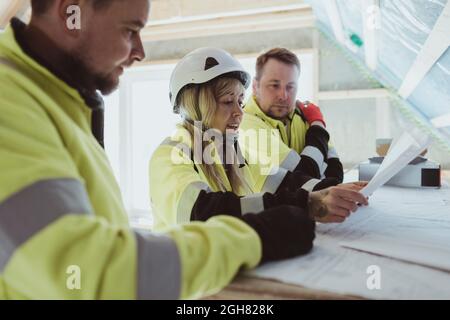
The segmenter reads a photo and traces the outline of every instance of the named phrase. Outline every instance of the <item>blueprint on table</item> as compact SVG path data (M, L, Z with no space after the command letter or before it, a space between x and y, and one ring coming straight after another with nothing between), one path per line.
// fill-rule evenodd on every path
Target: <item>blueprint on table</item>
M444 255L441 261L445 264L445 253L450 247L450 189L414 189L391 187L381 187L370 200L370 206L360 209L342 224L319 224L314 248L310 254L302 257L264 265L250 272L254 276L279 280L283 282L297 284L315 289L370 298L387 299L450 299L450 273L438 267L432 268L415 263L405 262L401 260L354 250L341 245L347 243L370 242L370 239L392 239L394 245L405 241L405 250L414 250L419 251L424 248L410 248L410 242L420 242L434 248L442 249ZM371 266L378 266L380 273L380 289L369 289L367 283L370 276L367 269Z

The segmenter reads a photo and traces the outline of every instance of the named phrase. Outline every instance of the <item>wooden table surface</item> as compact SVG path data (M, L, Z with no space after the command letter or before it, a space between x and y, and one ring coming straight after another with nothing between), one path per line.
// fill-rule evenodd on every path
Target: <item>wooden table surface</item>
M359 297L344 295L318 290L306 288L299 285L288 284L273 280L260 279L244 275L238 275L235 280L223 290L217 294L206 298L208 300L293 300L313 299L324 300L338 300L361 299Z

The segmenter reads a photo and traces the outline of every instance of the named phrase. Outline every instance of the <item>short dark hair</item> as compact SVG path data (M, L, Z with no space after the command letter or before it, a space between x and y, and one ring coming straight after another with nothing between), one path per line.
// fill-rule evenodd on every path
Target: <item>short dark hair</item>
M292 52L287 49L283 48L274 48L264 53L257 58L256 67L256 77L255 75L256 81L260 79L265 65L270 58L271 58L289 65L295 65L298 69L300 73L300 66L301 68L300 62L297 56Z
M41 15L45 13L54 2L56 0L31 0L32 14L35 15ZM90 0L93 6L96 10L104 9L108 7L113 3L113 0Z

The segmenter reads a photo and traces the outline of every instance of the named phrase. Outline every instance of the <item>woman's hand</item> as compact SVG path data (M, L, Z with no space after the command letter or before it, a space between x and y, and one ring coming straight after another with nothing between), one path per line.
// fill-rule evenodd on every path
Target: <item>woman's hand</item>
M367 182L355 182L343 184L318 191L309 193L308 205L309 215L316 221L324 223L342 223L353 212L357 211L358 207L362 205L368 205L368 199L363 195L359 191L367 185Z

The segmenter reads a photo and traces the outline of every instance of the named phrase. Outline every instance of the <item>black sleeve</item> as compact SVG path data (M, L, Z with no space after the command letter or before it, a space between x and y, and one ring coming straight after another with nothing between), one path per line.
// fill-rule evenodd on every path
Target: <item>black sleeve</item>
M276 193L278 193L284 190L295 191L300 188L301 189L308 182L312 179L318 179L304 174L300 171L295 171L293 172L287 172L287 173L277 190ZM343 181L337 178L333 177L328 177L323 179L315 185L311 191L316 191L324 189L332 186L336 186Z
M265 193L263 197L264 201L264 208L266 209L271 208L282 205L287 205L294 206L300 208L307 209L307 204L309 193L302 189L298 189L294 191L286 190L280 190L273 194L269 193Z
M242 216L241 199L242 198L231 192L207 192L202 189L193 207L191 214L191 221L205 221L214 216L219 215L228 215L236 217ZM306 209L309 192L300 189L295 191L283 190L275 194L267 193L259 195L262 199L264 209L272 208L283 205L290 205Z
M343 166L339 159L340 158L331 158L327 160L327 162L328 166L324 173L326 178L334 178L339 182L337 183L342 183L344 177Z
M243 215L241 219L256 231L261 240L262 248L262 256L260 264L265 262L289 258L308 253L312 249L315 236L315 222L309 218L307 210L302 209L290 206L280 206L272 209L265 210L258 214L251 213Z
M193 207L191 214L191 221L205 221L214 216L219 215L230 215L235 217L239 217L243 214L241 212L240 197L232 192L207 192L202 190L199 195Z
M305 139L305 148L309 146L317 148L323 156L323 159L327 159L328 150L329 134L323 127L314 125L309 128L306 134ZM299 171L313 178L320 179L321 175L320 169L322 164L318 164L314 159L306 155L300 154L301 159L294 171Z

